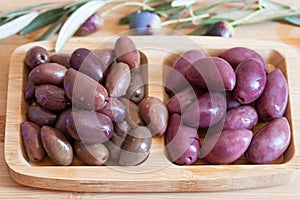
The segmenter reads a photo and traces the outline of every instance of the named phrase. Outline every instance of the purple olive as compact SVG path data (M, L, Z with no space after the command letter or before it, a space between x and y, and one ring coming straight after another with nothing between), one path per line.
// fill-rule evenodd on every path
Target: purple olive
M180 165L188 165L192 164L197 160L199 156L200 146L200 142L198 134L196 128L185 126L181 123L181 119L180 115L176 114L173 114L170 118L168 129L166 133L166 147L170 161Z
M85 21L76 32L75 35L80 36L85 36L93 33L100 29L103 25L104 21L102 17L96 12Z
M161 20L160 18L156 13L148 11L143 11L139 12L132 17L130 21L130 28L132 33L139 35L153 35L157 30L161 28Z
M217 22L211 26L208 30L205 35L210 36L218 36L228 38L232 37L234 34L234 29L228 22L224 21L219 21L221 22Z

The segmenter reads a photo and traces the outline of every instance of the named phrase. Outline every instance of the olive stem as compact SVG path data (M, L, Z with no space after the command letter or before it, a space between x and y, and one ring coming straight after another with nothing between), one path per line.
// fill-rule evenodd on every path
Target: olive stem
M206 14L198 15L186 18L177 19L165 21L161 23L161 26L165 26L176 23L180 23L194 21L198 19L200 19L205 18L210 16L207 12Z
M264 10L261 9L256 10L255 12L253 12L246 16L242 18L235 21L228 23L232 26L240 25L242 24L251 18L257 15L258 14Z
M154 9L146 4L145 3L137 2L126 2L122 3L112 7L109 9L105 11L101 14L101 17L105 17L106 16L110 13L120 8L127 6L138 6L143 8L144 9L151 10L149 11L154 11Z

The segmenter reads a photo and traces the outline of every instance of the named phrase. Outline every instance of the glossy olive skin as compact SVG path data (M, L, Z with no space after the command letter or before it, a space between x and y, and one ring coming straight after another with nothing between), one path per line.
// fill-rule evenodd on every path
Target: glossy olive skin
M112 135L113 129L113 125L109 117L101 113L89 111L83 111L77 110L79 111L73 111L67 115L66 120L66 129L69 135L76 140L80 141L86 144L89 144L102 143L110 139Z
M210 26L205 34L207 36L218 36L228 38L232 37L234 34L234 29L232 25L225 21L218 21Z
M225 97L221 94L219 93L207 92L202 95L185 110L182 115L182 119L185 124L189 126L202 128L206 128L210 126L214 125L220 121L225 115L226 111L226 101Z
M206 161L212 164L228 164L233 162L240 158L244 153L247 149L251 141L252 137L253 134L251 130L244 129L240 130L236 129L227 129L229 130L224 130L221 132L217 141L214 145L212 149L204 158Z
M71 108L66 110L65 110L62 112L60 114L55 124L55 128L60 131L66 135L65 133L67 133L66 128L66 118L69 113L71 113L72 109Z
M168 111L166 107L163 102L159 99L155 97L151 97L149 96L145 98L138 104L140 114L150 130L151 130L152 134L154 135L158 134L159 135L163 135L166 130L168 122Z
M171 93L169 92L175 93L181 90L186 87L188 83L185 77L185 73L192 63L201 58L204 58L205 56L203 52L198 50L189 50L177 58L175 62L174 62L166 79L165 86L165 91L169 94Z
M287 82L280 69L275 69L274 71L267 75L267 79L266 86L262 95L261 95L256 103L256 108L258 112L260 118L264 121L270 121L273 119L281 117L284 115L287 106L288 98L288 87Z
M50 62L59 64L67 68L68 68L72 67L70 65L70 61L71 55L66 53L53 53L55 54L51 54L50 57Z
M41 129L41 138L43 146L48 155L53 162L57 165L67 166L71 164L73 160L73 150L71 145L62 133L54 128L53 128L49 126L43 126Z
M191 87L187 87L177 93L173 94L175 95L171 97L166 106L168 110L169 113L176 113L180 114L184 112L188 106L197 100L198 96L199 96L206 91L195 88Z
M236 76L234 71L230 64L226 60L216 57L209 57L205 58L202 58L192 63L191 67L185 71L185 76L190 83L199 87L205 89L216 91L225 91L223 90L231 91L234 87L236 83Z
M85 48L79 48L74 51L73 52L70 59L70 64L72 68L83 73L100 83L103 83L104 79L104 71L106 70L104 65L94 53L89 50Z
M109 152L109 159L106 164L110 166L113 165L119 165L119 159L121 151L121 149L123 145L125 140L128 133L126 132L114 132L112 136L109 141L108 140L105 144Z
M228 62L229 62L231 66L235 69L236 69L239 64L245 60L249 58L252 58L258 60L258 61L263 67L266 72L268 72L268 66L267 64L262 57L262 56L252 49L251 49L244 47L234 47L227 50L226 50L219 55L219 57L224 59Z
M120 97L126 94L128 88L131 80L131 75L129 66L127 64L123 63L120 62L113 66L109 73L108 72L105 84L105 86L107 90L110 97Z
M35 162L39 162L43 160L45 156L45 152L43 147L42 145L40 133L40 128L37 124L30 122L22 122L21 126L23 142L25 149L27 155L30 161Z
M142 12L137 12L130 20L130 25L129 23L130 30L133 34L140 35L151 35L160 30L161 26L161 20L158 14L154 12L146 11L140 11Z
M58 87L53 85L47 84L42 84L44 85L39 85L35 90L35 96L38 103L44 108L55 111L61 111L66 109L69 103L68 102L67 98L65 97L65 93L64 89Z
M121 62L125 63L129 66L131 70L137 71L140 67L140 56L139 52L131 38L127 36L121 36L116 40L114 48L116 56L117 62Z
M107 90L100 84L91 78L86 75L71 68L69 68L65 76L64 83L64 87L66 95L70 102L75 105L81 108L83 108L89 110L94 110L98 111L102 109L106 104L106 100L108 96Z
M140 126L135 128L127 135L125 140L122 146L122 151L121 149L119 160L119 164L123 166L132 166L137 165L141 163L146 160L146 159L149 155L152 141L152 136L150 131L145 127Z
M144 83L143 79L142 81L142 77L140 73L138 72L132 71L131 74L131 80L129 86L127 90L126 97L128 98L135 103L139 103L145 96L145 87L144 87L146 83Z
M233 98L238 102L242 104L249 104L253 102L258 99L263 92L266 84L266 74L262 66L258 61L251 58L244 61L237 67L236 72L236 85L233 91Z
M96 166L100 166L105 164L109 157L109 153L107 148L102 144L101 143L93 144L85 144L81 142L77 141L75 141L74 144L74 151L77 157L84 163L90 165Z
M102 64L104 73L104 78L105 78L110 68L110 67L114 62L116 57L115 55L115 51L112 49L96 49L98 50L94 50L93 53L99 60Z
M106 105L100 112L106 115L110 118L112 122L116 122L116 123L120 122L124 120L126 116L126 106L119 100L116 98L110 97L106 100L108 101Z
M231 109L226 112L226 115L224 123L223 129L248 129L250 130L257 124L258 120L258 116L256 111L252 106L248 105L244 105L239 107Z
M59 86L63 84L63 80L65 76L67 70L66 67L63 66L55 63L44 63L46 64L42 64L34 68L29 74L29 80L37 84L50 84L54 85Z
M37 86L36 84L29 80L26 85L24 91L24 96L25 100L32 100L35 96L35 90Z
M146 125L143 119L140 114L139 108L136 104L129 100L125 98L120 98L120 100L126 107L126 118L125 118L128 123L131 127L142 126Z
M39 46L33 46L35 47L31 47L26 53L25 58L25 63L26 65L30 70L39 65L43 63L47 63L50 62L49 52L44 48Z
M42 126L43 125L50 125L54 124L57 118L57 116L54 112L47 110L43 108L39 105L35 103L33 103L27 110L27 116L29 120L37 124Z
M245 154L246 159L252 163L263 164L269 163L275 160L281 156L285 152L289 145L291 140L291 133L289 123L285 117L280 117L282 118L275 119L269 122L255 134L249 147Z
M166 143L166 149L168 153L168 156L170 161L180 165L190 165L197 161L198 157L199 157L200 145L201 145L197 131L197 129L183 125L181 121L180 115L176 114L172 114L170 118L167 131L165 135Z

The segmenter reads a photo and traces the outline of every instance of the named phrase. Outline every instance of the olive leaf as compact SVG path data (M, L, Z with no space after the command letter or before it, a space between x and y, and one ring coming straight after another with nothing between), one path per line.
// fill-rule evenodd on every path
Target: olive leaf
M295 25L300 26L300 18L298 17L285 17L282 19L290 23Z
M0 39L4 39L4 38L8 37L17 33L29 24L33 20L37 17L39 13L37 11L33 11L25 15L19 17L11 21L0 26Z
M271 9L274 10L289 9L292 7L278 3L267 0L259 0L258 2L261 8Z
M55 52L59 52L64 45L69 39L88 18L108 2L109 1L89 1L80 7L73 13L70 16L66 21L59 32L55 47Z
M26 34L41 28L50 24L56 21L62 16L64 15L65 10L62 8L55 8L57 9L52 9L45 12L41 14L37 17L28 25L23 29L20 32L21 35Z
M28 14L26 13L31 12L31 9L47 5L52 4L54 4L54 2L47 2L43 3L40 3L32 5L27 6L23 8L18 9L10 12L8 12L0 16L0 18L9 18L13 17L18 16L21 14Z
M163 0L144 0L144 3L152 3L159 2L163 2Z

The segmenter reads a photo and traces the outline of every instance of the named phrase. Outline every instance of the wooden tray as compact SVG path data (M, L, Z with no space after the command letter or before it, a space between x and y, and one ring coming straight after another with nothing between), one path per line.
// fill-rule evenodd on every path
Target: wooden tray
M25 111L27 106L23 97L23 90L27 77L23 64L23 60L26 52L30 47L37 45L42 46L51 51L54 49L54 41L47 41L27 44L16 49L12 56L9 72L5 138L5 157L11 177L18 183L32 187L83 192L161 192L200 191L217 191L238 189L255 188L285 184L293 181L295 173L299 168L299 158L295 147L294 116L292 109L295 105L292 98L294 90L291 80L292 71L299 67L297 53L290 47L284 44L264 41L243 40L205 37L159 36L153 36L141 37L137 36L132 38L138 47L148 58L149 69L148 74L149 83L148 94L166 100L161 86L162 80L162 64L169 65L175 53L180 53L192 49L205 49L209 55L216 55L226 49L236 46L242 46L254 49L262 55L268 63L282 70L288 80L290 92L286 116L290 123L292 131L292 139L288 149L284 155L272 164L260 165L249 164L242 158L230 165L209 165L202 161L190 166L178 166L169 162L165 156L163 138L154 138L149 158L141 165L132 167L110 166L83 166L75 160L72 166L55 166L48 160L38 164L29 163L25 155L21 140L20 127L21 122L26 118ZM70 52L76 48L83 47L91 49L112 46L116 38L74 38L64 47L63 51Z

